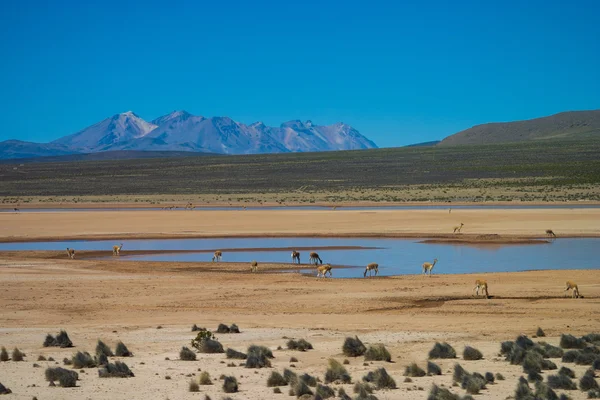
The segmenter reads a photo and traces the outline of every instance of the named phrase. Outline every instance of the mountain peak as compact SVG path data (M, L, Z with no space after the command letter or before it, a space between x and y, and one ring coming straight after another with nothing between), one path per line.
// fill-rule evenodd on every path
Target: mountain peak
M170 113L157 118L153 120L152 121L153 124L158 125L164 124L164 123L176 120L181 120L179 121L185 120L191 117L193 117L193 115L184 110L175 110ZM204 117L199 117L202 118Z

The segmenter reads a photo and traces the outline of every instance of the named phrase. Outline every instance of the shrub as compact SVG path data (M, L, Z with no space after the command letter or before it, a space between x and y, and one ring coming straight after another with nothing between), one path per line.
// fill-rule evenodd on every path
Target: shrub
M544 337L546 336L544 331L543 331L541 327L538 327L536 332L536 336L540 337Z
M105 343L100 340L98 340L96 348L96 355L105 355L106 357L110 357L114 356L114 355L112 351Z
M37 359L37 361L45 361L47 360L46 357L42 356L44 355L39 355Z
M230 348L229 347L226 351L226 357L229 359L246 359L247 357L247 355L243 353Z
M351 400L350 395L349 397L343 387L340 387L338 391L338 397L343 400Z
M7 351L5 347L2 347L0 351L0 361L5 362L9 360L9 356Z
M522 348L526 350L531 348L535 346L535 343L525 335L519 335L515 341L515 343L517 346Z
M564 366L559 369L558 374L567 376L570 378L574 378L576 377L574 371Z
M443 359L456 358L456 352L452 346L447 343L442 343L436 342L432 349L429 353L429 359Z
M268 387L281 386L286 386L289 382L279 373L275 371L273 371L267 380L267 385Z
M271 367L271 364L269 358L274 358L271 350L263 346L252 345L248 348L246 361L245 366L247 368L258 368Z
M225 333L230 333L230 328L226 325L222 323L220 323L216 331L218 333L224 334Z
M212 381L208 372L207 371L203 371L199 376L199 384L202 385L212 385Z
M9 388L5 387L1 382L0 385L0 395L11 394L12 392Z
M532 392L530 387L526 380L522 377L521 377L517 385L514 396L515 400L534 400L533 392Z
M298 362L299 360L295 357L291 357L289 361L291 363Z
M505 380L504 376L500 373L496 373L495 378L497 379L495 380L501 381Z
M282 392L280 388L279 387L275 387L273 390L273 393L277 394L281 394Z
M134 375L133 373L125 363L118 361L114 363L109 363L99 368L98 372L100 378L106 378L117 377L122 378L133 377Z
M461 386L464 389L470 394L479 394L480 390L485 389L486 382L484 377L478 374L477 375L473 374L468 374L463 377L463 380Z
M305 351L308 350L313 349L313 345L304 339L294 340L290 339L287 343L287 348L291 350Z
M77 372L59 367L50 367L45 370L45 377L47 381L52 382L58 381L60 386L65 387L75 387L78 376Z
M540 373L542 370L542 362L543 358L539 353L533 352L527 352L522 363L523 371L527 373L534 372Z
M345 356L354 357L362 356L366 352L366 348L360 339L356 336L355 338L347 337L344 342L342 349Z
M593 364L595 360L600 358L600 356L596 354L590 353L580 352L577 356L575 360L575 364L580 365L593 365Z
M536 383L535 388L536 386L535 397L536 399L557 400L558 400L558 396L557 395L552 388L551 388L545 383L541 381Z
M527 378L528 382L538 382L543 381L543 378L541 374L537 372L533 371L532 371L528 373Z
M180 359L180 360L187 361L196 361L196 353L184 346L180 351L179 355Z
M223 347L214 337L211 332L207 331L199 331L195 339L192 339L191 343L192 347L196 348L200 353L214 354L217 353L224 353Z
M441 388L435 384L433 384L428 395L427 400L460 400L460 396L456 395L445 388Z
M588 391L599 388L597 381L594 379L594 375L593 374L589 374L585 373L582 377L579 382L579 386L580 390L584 391Z
M72 358L72 363L73 367L78 369L85 368L96 368L97 364L96 360L87 352L77 352Z
M324 385L318 384L315 391L317 397L318 396L319 396L323 399L332 398L330 397L335 397L335 392L331 387Z
M229 329L230 332L228 333L240 333L239 327L235 324L232 324Z
M363 381L367 382L372 383L379 389L396 389L396 383L392 377L388 374L385 368L379 368L374 371L369 373L363 377Z
M377 400L377 397L372 394L372 389L368 384L364 384L358 383L354 386L354 392L359 394L355 398L355 400Z
M99 366L108 364L108 358L106 355L102 354L97 356L96 357L96 362Z
M195 324L194 324L191 329L192 332L202 331L206 331L208 329L201 327L199 327Z
M551 361L547 359L542 359L542 370L555 370L557 369L557 365Z
M552 375L548 376L548 384L552 389L556 389L575 390L577 385L567 376L558 374L559 375Z
M117 344L115 351L115 355L119 357L132 357L133 355L128 349L124 343L120 341Z
M226 393L234 393L238 391L238 383L236 378L232 376L227 376L224 378L223 387L223 391Z
M411 364L405 368L404 376L413 377L421 377L426 375L426 372L415 363Z
M561 336L560 343L560 347L566 349L581 349L586 347L587 345L586 341L582 339L578 338L575 337L569 334L562 334Z
M494 374L490 372L486 372L485 375L485 379L487 383L494 383L495 379Z
M457 382L458 383L463 381L464 376L468 375L468 372L458 363L454 365L453 372L453 382Z
M298 380L297 374L289 369L285 368L283 371L283 376L286 381L292 386L296 384Z
M383 344L376 344L370 346L364 355L365 357L365 361L384 361L391 362L391 356L389 352Z
M72 365L72 360L68 358L65 357L63 360L63 364L66 365Z
M515 345L516 344L512 341L505 341L501 343L501 351L500 349L501 354L506 355L510 353L513 349Z
M317 383L317 381L315 377L310 375L306 373L304 373L298 377L298 380L303 382L307 384L308 386L312 387L316 387Z
M564 352L560 347L554 346L544 342L541 342L536 345L535 350L540 351L540 352L544 358L560 358L563 356Z
M590 333L590 334L583 336L582 339L589 343L600 342L600 333Z
M427 375L442 375L442 372L440 367L436 364L430 361L428 361L427 364Z
M292 391L298 398L302 397L304 395L313 395L313 393L306 383L302 381L298 381L294 386Z
M191 392L199 392L200 390L199 384L196 381L192 380L189 382L188 391Z
M325 374L325 383L334 383L332 382L341 383L351 383L351 377L346 368L335 359L329 359L329 366Z
M600 358L599 358L595 360L592 365L592 368L596 370L600 370Z
M12 361L21 362L19 361L24 361L24 358L25 354L21 352L18 348L15 347L12 352Z
M362 391L369 393L373 393L373 387L367 383L360 382L356 382L353 388L354 393L358 393Z
M479 360L483 358L483 354L477 349L469 346L465 346L463 353L463 356L464 360Z
M52 347L69 348L74 346L68 336L67 332L62 329L56 337L54 337L48 333L43 344L44 347Z
M561 362L575 362L580 353L578 350L569 350L565 352L564 353L561 360L563 361Z

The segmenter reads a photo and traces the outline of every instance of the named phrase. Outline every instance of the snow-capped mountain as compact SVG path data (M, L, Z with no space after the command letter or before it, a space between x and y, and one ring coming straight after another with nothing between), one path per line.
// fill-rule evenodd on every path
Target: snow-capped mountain
M261 122L252 123L248 125L237 122L228 117L211 117L195 116L185 111L175 111L148 122L130 111L115 115L74 134L63 137L48 144L26 143L32 148L42 146L44 155L52 155L52 149L65 153L91 153L103 151L128 150L143 151L181 151L204 152L227 154L248 154L342 150L376 148L375 144L350 126L342 123L325 126L314 125L311 121L302 122L297 120L283 123L280 127L270 127ZM3 143L0 143L0 158L5 158L2 149Z

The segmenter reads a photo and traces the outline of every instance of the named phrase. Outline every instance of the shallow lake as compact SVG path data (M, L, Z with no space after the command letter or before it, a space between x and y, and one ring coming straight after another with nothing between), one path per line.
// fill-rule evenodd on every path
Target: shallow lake
M378 262L381 276L421 273L421 264L426 261L432 262L435 257L439 260L433 270L433 274L488 272L505 272L550 269L600 269L598 257L600 244L599 238L563 239L559 238L550 243L521 245L495 245L434 244L420 243L421 239L305 238L236 238L232 239L179 239L157 240L125 240L121 260L174 261L210 261L214 249L236 249L237 251L223 252L223 262L272 262L291 263L290 251L281 248L305 247L317 251L325 263L331 263L334 267L334 277L362 277L364 268L368 263ZM57 242L0 243L0 250L52 250L63 251L67 246L78 250L106 250L110 256L112 246L119 241L65 241ZM208 253L192 253L127 256L127 250L208 250ZM324 248L338 246L358 246L372 248L338 250ZM301 251L302 262L307 264L309 250Z

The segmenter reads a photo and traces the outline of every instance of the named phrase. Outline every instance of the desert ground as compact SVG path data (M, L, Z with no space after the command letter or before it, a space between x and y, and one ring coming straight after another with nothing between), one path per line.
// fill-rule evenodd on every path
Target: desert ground
M62 253L46 251L0 252L0 345L11 351L16 346L27 355L24 362L0 361L0 382L14 392L6 398L98 399L193 398L272 399L289 398L287 386L277 395L265 384L271 372L289 368L299 374L308 373L323 380L329 358L350 361L346 366L354 383L378 367L384 367L395 380L398 389L374 391L378 399L425 399L433 382L463 396L466 390L452 386L452 368L458 362L468 371L501 373L506 379L488 385L476 399L504 399L514 394L518 377L525 375L520 365L512 365L499 355L500 343L523 334L532 337L541 326L547 337L532 339L557 345L563 332L579 336L600 330L600 276L595 270L541 271L424 276L420 274L360 279L332 279L296 274L291 264L259 264L259 273L250 273L250 263L173 263L128 261L120 257L97 258L83 250L72 260ZM359 211L337 210L225 211L182 212L152 211L16 213L0 213L0 241L67 239L191 237L281 236L407 236L453 240L452 227L463 221L465 241L544 238L545 229L552 229L560 237L600 237L600 209L504 210L392 210ZM79 351L93 352L99 338L113 348L121 340L135 355L130 358L110 358L126 362L136 376L129 378L99 378L96 368L83 369L76 388L48 387L43 371ZM179 361L179 350L194 338L193 323L214 331L219 323L239 325L240 334L215 334L224 347L245 352L250 344L264 345L273 350L272 368L248 369L220 354L197 354L197 361ZM436 341L450 343L457 351L457 359L432 360L442 367L442 376L413 377L411 382L404 382L404 368L413 362L425 369L428 353ZM392 362L379 361L365 362L363 357L347 357L341 352L344 338L358 336L367 346L382 342L392 355ZM57 333L65 328L76 348L42 347L46 333ZM208 371L214 380L211 386L200 386L200 393L188 393L189 381L198 379L200 371ZM239 383L239 393L225 394L219 375L234 375ZM315 349L302 352L286 349L288 338L309 340ZM491 298L472 297L475 279L488 280ZM577 281L583 298L564 298L564 281ZM464 345L474 346L484 354L480 361L462 360ZM558 367L567 366L575 371L578 381L588 367L554 359ZM586 393L578 390L561 391L576 399L588 398ZM342 387L354 399L353 384L330 384L335 389ZM57 361L37 361L39 356L52 357ZM557 371L543 371L544 377Z

